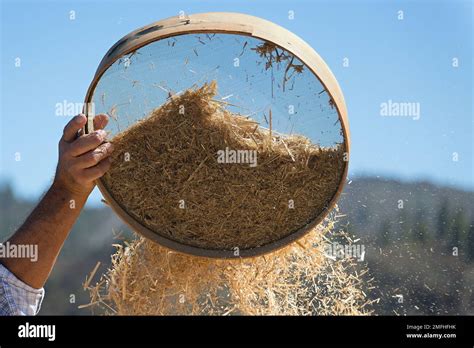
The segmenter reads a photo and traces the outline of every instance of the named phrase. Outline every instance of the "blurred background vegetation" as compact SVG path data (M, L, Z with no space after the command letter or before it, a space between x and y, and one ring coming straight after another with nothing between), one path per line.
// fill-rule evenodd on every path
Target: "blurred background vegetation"
M403 182L375 177L360 177L347 184L339 203L340 215L339 228L346 230L365 247L365 259L359 264L368 266L371 275L374 279L373 288L368 293L370 298L380 300L374 304L375 314L400 315L409 314L474 314L474 297L472 288L474 284L474 211L473 204L474 192L438 186L425 182ZM101 265L97 274L101 274L106 268L114 251L112 244L122 242L124 238L130 238L130 232L105 204L103 208L85 208L66 242L55 268L46 286L46 294L40 314L45 315L63 314L84 315L92 314L89 309L78 309L79 305L89 303L88 294L81 288L86 277L100 260ZM7 182L0 185L0 240L4 241L20 225L36 203L18 198Z

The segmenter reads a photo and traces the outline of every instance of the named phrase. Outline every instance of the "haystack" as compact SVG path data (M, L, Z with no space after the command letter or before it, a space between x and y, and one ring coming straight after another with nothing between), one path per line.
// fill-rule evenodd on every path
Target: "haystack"
M271 111L269 127L265 128L249 117L229 112L225 107L225 102L216 100L216 82L186 91L172 98L145 118L112 138L115 148L112 167L104 177L104 182L111 194L136 220L156 233L183 244L209 249L226 250L254 248L276 241L301 228L314 219L327 207L339 184L344 168L342 144L324 148L312 143L308 138L298 135L282 135L272 129Z
M349 258L335 258L326 254L329 243L328 234L334 232L335 218L330 217L301 240L273 253L249 259L210 259L183 254L169 250L155 243L139 237L128 245L117 245L117 251L112 257L112 267L91 287L92 274L86 282L92 302L84 307L92 307L96 312L112 315L358 315L371 313L371 303L368 299L365 291L370 290L371 281L363 264ZM340 242L344 233L340 232L338 237ZM346 238L344 243L351 243L350 238Z
M271 111L268 128L264 127L248 117L229 112L222 101L216 100L216 83L188 90L172 98L145 118L114 137L113 165L104 178L105 185L115 199L137 220L156 233L183 244L210 249L253 248L273 242L303 227L324 211L338 186L343 173L343 144L324 149L303 136L278 134L272 127ZM89 276L84 286L90 291L91 303L86 307L101 308L108 314L129 315L233 315L237 314L262 315L364 314L370 312L370 304L364 291L367 286L366 269L351 259L330 257L324 253L331 242L326 235L335 230L335 219L333 215L296 242L270 254L246 259L212 259L178 253L138 236L132 242L118 245L110 268L93 287ZM246 153L248 162L227 157L228 149ZM218 160L224 152L226 161ZM250 153L257 154L251 162Z

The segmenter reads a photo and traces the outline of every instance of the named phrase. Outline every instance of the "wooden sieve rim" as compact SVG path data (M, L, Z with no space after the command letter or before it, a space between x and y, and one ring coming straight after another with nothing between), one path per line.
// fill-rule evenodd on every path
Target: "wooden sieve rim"
M324 210L313 220L308 224L287 236L259 247L237 250L223 250L207 249L183 244L160 235L135 220L113 197L101 178L95 182L110 207L131 229L163 246L176 251L209 258L243 258L260 256L284 247L301 238L319 224L334 207L345 185L348 169L350 146L350 137L346 106L342 92L336 79L327 65L311 46L290 31L271 22L260 18L244 14L223 12L213 12L188 15L177 16L158 21L129 33L112 46L102 59L86 94L83 112L89 120L83 130L85 134L93 130L93 115L88 110L95 87L103 74L118 59L152 42L175 36L196 33L222 33L243 35L261 39L270 42L291 53L307 66L318 79L334 102L341 124L345 150L345 156L344 167L337 190Z

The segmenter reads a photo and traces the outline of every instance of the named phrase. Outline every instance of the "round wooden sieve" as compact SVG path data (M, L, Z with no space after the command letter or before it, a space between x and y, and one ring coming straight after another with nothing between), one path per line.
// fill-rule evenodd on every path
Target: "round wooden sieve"
M319 55L303 40L289 31L269 21L247 15L235 13L205 13L174 17L159 21L134 31L121 39L108 51L102 60L89 87L85 100L85 105L91 105L94 90L107 69L120 59L153 42L192 33L210 33L235 34L260 39L273 44L294 55L316 76L332 101L332 106L336 109L341 128L344 150L344 168L338 186L329 202L314 220L285 237L267 244L258 247L246 249L240 249L238 253L233 250L225 250L207 249L180 243L157 233L150 229L130 215L127 211L113 196L101 179L97 181L97 185L107 202L116 214L135 231L148 238L164 246L177 251L200 256L218 258L251 257L267 253L285 246L299 239L322 221L335 205L346 180L348 165L350 136L346 108L343 95L338 83L329 68ZM86 107L84 111L88 118L88 122L84 130L87 134L93 130L93 112Z

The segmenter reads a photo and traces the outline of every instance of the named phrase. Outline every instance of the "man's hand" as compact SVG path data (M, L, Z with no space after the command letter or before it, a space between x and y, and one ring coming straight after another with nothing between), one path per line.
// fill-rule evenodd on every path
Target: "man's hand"
M8 241L13 245L38 245L38 257L35 262L28 259L16 258L0 258L0 262L18 278L27 284L35 288L41 288L47 280L62 246L94 186L94 180L102 176L110 166L109 156L112 150L112 144L105 142L106 134L102 129L107 125L108 115L97 115L94 119L94 133L78 136L78 131L83 128L87 121L85 115L77 115L66 126L59 144L59 159L54 183L37 206L23 224Z
M104 175L110 166L111 162L109 157L113 150L112 143L105 142L106 138L106 133L103 129L107 124L109 119L107 115L101 114L94 117L94 129L96 130L89 134L78 136L78 131L83 128L88 119L82 114L75 117L65 126L62 137L59 143L59 159L55 179L53 185L76 195L81 195L88 196L94 187L94 181Z

